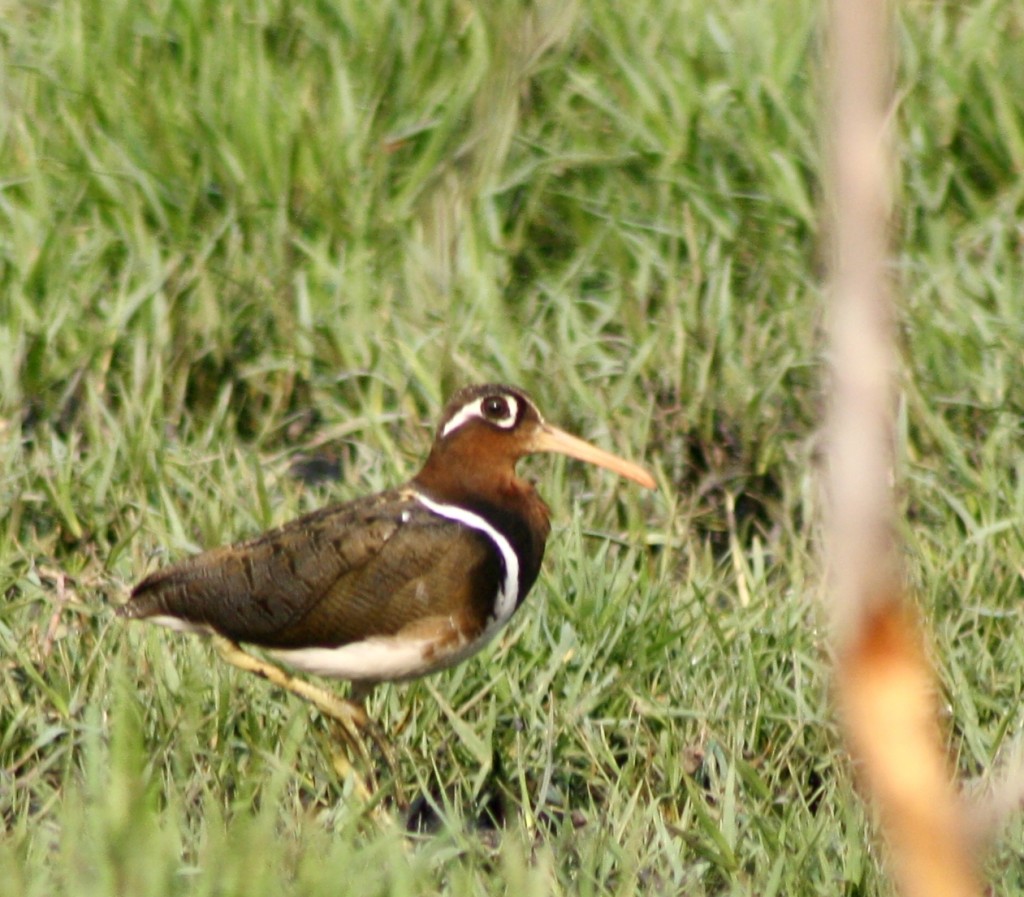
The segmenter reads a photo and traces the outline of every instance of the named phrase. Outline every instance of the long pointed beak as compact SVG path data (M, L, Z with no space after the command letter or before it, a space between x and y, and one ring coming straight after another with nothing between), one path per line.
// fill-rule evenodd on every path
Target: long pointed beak
M530 445L530 450L538 452L543 451L558 453L605 468L634 481L650 489L656 489L656 482L646 470L638 465L603 450L587 442L548 424L544 423L537 429Z

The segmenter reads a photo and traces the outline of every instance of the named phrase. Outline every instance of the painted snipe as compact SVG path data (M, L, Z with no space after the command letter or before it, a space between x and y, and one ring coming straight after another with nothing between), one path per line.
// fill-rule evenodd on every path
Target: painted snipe
M480 650L513 617L538 576L550 527L548 508L531 484L516 476L516 461L533 452L556 452L606 468L652 489L656 483L645 470L545 423L533 401L518 388L490 384L465 387L445 407L428 460L407 485L311 513L248 541L210 550L147 576L117 612L121 617L143 619L181 631L213 634L226 660L267 678L310 701L351 732L370 724L359 704L344 701L242 651L239 642L255 646L296 670L354 682L356 692L381 681L410 679L450 667Z

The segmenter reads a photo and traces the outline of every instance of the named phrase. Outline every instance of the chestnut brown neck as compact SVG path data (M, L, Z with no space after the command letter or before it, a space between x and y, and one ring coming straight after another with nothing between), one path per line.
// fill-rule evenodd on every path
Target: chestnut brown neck
M532 484L516 475L515 468L517 458L507 452L483 452L469 440L439 440L434 446L422 470L412 479L411 486L423 492L433 501L462 508L480 516L507 538L519 558L522 574L519 595L524 596L534 582L539 571L550 529L549 509Z
M532 485L516 475L517 455L501 449L500 441L484 437L472 440L462 439L439 440L434 446L422 469L413 479L413 484L423 489L435 500L467 507L474 507L480 504L503 507L531 516L528 506L534 503L544 505Z

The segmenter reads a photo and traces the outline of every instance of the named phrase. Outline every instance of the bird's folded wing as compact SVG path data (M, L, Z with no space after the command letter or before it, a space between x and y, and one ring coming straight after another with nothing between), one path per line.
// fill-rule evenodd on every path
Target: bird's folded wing
M270 647L336 646L376 635L391 635L419 619L459 605L460 591L471 588L481 576L496 576L497 556L480 535L430 513L407 489L394 491L318 511L243 543L210 550L152 574L137 586L130 601L119 610L122 615L135 618L171 617L197 628L208 628L234 639Z

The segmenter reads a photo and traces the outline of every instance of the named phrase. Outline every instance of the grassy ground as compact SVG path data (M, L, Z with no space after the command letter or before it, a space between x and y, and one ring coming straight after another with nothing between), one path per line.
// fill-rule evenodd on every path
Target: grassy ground
M818 11L815 4L681 2L480 4L124 2L8 3L0 22L0 692L0 895L559 894L877 894L890 888L835 731L818 599L814 483L822 372L820 329ZM330 768L331 735L314 712L217 663L207 643L111 619L131 584L162 560L249 535L310 508L396 483L416 470L442 399L458 384L505 379L529 388L553 421L656 468L664 488L654 497L599 472L543 458L529 462L556 520L544 574L506 636L476 660L426 682L379 689L370 705L394 737L406 788L436 795L445 825L414 840L371 820ZM1022 728L1024 317L1021 312L1024 139L1024 4L999 0L974 5L906 3L900 25L898 258L905 371L899 448L909 571L932 632L952 756L964 776L985 778ZM1018 822L995 845L987 865L1009 894L1024 888ZM505 769L507 824L498 834L474 827L496 755ZM341 476L323 483L296 474L296 459L322 461Z

